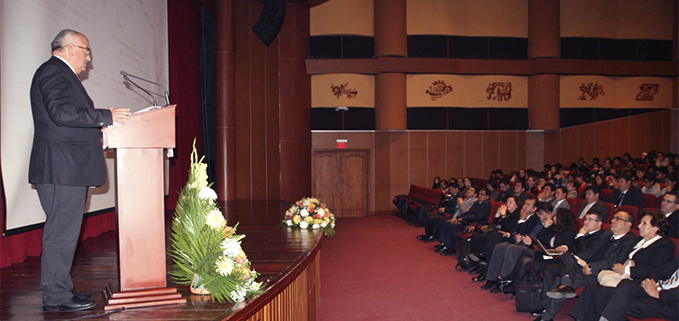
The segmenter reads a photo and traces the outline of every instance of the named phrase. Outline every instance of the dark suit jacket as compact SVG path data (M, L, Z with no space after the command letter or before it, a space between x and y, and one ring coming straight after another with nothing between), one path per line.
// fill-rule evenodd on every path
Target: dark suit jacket
M619 239L615 241L608 249L604 255L604 259L594 262L589 262L589 258L596 253L598 249L602 247L614 234L609 230L602 233L597 245L589 249L579 253L577 255L588 263L594 275L598 274L602 270L611 269L615 263L622 263L627 260L628 256L634 246L638 242L639 238L635 236L632 232L629 232Z
M491 205L489 201L485 201L481 202L477 201L472 206L466 213L462 214L459 218L464 222L477 222L482 224L486 224L491 209Z
M629 205L636 206L639 210L640 214L644 207L644 198L643 193L634 183L625 194L621 205ZM619 204L619 199L621 192L618 188L612 192L611 196L608 200L608 202L612 203L616 206L620 205Z
M669 229L666 235L667 237L678 238L679 238L679 211L674 211L667 219L667 220L669 224Z
M31 105L35 130L29 165L29 183L35 184L46 183L58 185L89 186L100 186L106 182L106 168L101 143L101 127L112 124L111 111L103 109L96 109L81 82L69 66L57 57L52 57L40 66L33 77L30 93Z
M640 281L647 277L650 273L655 271L661 266L673 259L675 246L673 242L668 237L663 237L649 246L638 251L634 255L632 259L636 265L630 268L630 277L635 280Z
M536 224L540 224L540 220L538 215L539 214L535 213L525 221L519 224L517 224L512 234L516 234L529 235L533 229L536 225Z
M579 253L587 250L592 248L597 245L597 243L601 237L604 231L600 229L600 230L596 232L591 234L585 235L574 240L572 250L569 246L569 250L574 253Z
M655 271L649 274L649 278L653 279L657 281L662 280L667 280L671 278L675 271L679 269L679 258L674 258L665 264ZM669 290L660 291L660 300L664 302L674 306L676 310L677 305L679 305L679 287L676 287Z
M604 214L604 217L608 217L608 210L601 200L599 200L589 209L592 210L596 210ZM587 203L583 203L579 213L578 217L582 217L582 214L587 205Z

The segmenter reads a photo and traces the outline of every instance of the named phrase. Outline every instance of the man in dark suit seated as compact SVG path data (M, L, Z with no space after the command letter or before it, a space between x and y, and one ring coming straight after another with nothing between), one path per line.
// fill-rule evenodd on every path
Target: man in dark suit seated
M603 270L611 269L615 263L621 263L625 261L638 239L630 230L634 224L634 217L627 212L621 211L616 213L611 223L610 230L603 233L596 246L577 255L566 253L562 256L561 278L552 285L553 289L547 292L542 304L544 310L536 320L551 320L558 312L567 299L574 297L574 289L582 287L597 281L596 277L599 272Z
M662 200L660 204L660 211L665 215L667 220L669 224L669 230L666 235L668 237L679 238L679 192L675 191L669 191L664 195Z
M676 321L679 317L679 260L676 258L664 264L660 269L649 274L647 278L640 283L633 280L622 280L616 288L606 288L593 284L586 287L571 313L573 317L580 321L596 320L621 321L627 320L627 316L638 318L659 318Z
M41 287L43 294L43 309L50 311L72 311L88 309L96 306L90 294L72 292L74 287L70 273L81 227L88 190L89 186L100 186L104 184L107 176L105 162L101 145L101 128L128 119L130 115L129 109L96 109L77 75L86 70L90 57L89 41L82 33L67 29L61 31L51 43L52 57L40 66L34 75L30 91L31 106L34 125L34 136L29 165L29 183L34 184L42 207L46 214L43 236L41 264Z
M448 186L443 194L445 198L442 202L441 207L434 212L427 212L425 206L420 207L418 215L424 226L426 234L417 236L417 239L426 242L436 240L440 234L439 230L442 223L446 221L448 215L453 215L457 210L458 198L462 197L460 193L459 185L456 182Z
M514 195L519 197L523 203L525 203L528 196L525 186L525 182L521 180L515 182L514 189Z
M602 213L596 212L595 210L591 210L585 217L584 223L575 238L572 249L565 245L561 246L563 253L569 252L574 253L579 256L582 252L587 251L596 246L604 232L602 226L605 219ZM561 257L553 258L549 260L541 260L540 257L530 264L530 279L534 281L543 280L543 295L552 288L560 271L561 261Z
M587 201L582 207L580 211L579 218L584 218L587 213L592 209L605 215L605 217L608 217L608 210L600 199L601 189L596 185L588 185L585 190L585 197Z
M636 206L639 210L640 214L644 207L644 196L640 189L634 181L634 175L629 172L625 172L617 178L618 188L613 192L607 202L613 203L617 207L624 205Z
M484 223L487 221L491 208L487 189L481 189L478 193L478 197L469 210L454 217L446 224L442 225L439 239L444 245L437 247L437 252L441 253L441 255L451 255L456 253L455 248L458 235L458 232L463 231L469 224L474 222L479 223Z

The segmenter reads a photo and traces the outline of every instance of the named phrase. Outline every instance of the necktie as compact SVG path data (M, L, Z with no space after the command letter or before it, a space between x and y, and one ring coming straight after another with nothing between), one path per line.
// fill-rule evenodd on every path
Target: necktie
M622 192L624 193L621 193L621 194L618 201L618 205L617 205L618 207L622 205L622 202L626 193Z

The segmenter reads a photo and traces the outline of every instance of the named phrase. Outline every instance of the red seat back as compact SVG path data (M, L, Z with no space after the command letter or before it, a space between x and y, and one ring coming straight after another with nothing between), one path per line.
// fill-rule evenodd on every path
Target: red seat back
M607 210L607 219L610 221L615 213L615 206L613 203L605 202L601 202L606 206Z
M566 200L568 203L572 212L577 216L579 215L580 205L579 200L577 199L570 198L566 198Z
M602 189L601 194L601 198L607 200L609 200L612 194L613 190L611 189Z
M656 207L656 196L653 194L644 193L643 195L644 197L644 207Z

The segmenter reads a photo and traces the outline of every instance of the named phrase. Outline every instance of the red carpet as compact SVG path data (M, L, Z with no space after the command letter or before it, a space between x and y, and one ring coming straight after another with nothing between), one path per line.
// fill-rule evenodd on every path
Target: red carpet
M530 314L517 312L511 295L489 293L479 289L485 282L476 283L471 281L472 276L465 270L455 270L456 256L443 257L433 252L436 242L424 243L415 238L423 232L423 228L409 225L402 219L393 215L376 215L363 218L342 218L338 219L336 239L325 239L321 253L321 299L318 321L352 320L534 320ZM555 320L573 320L567 315L574 304L574 300L569 300Z

